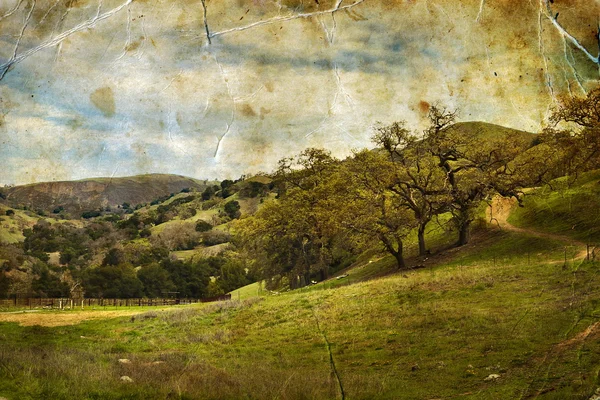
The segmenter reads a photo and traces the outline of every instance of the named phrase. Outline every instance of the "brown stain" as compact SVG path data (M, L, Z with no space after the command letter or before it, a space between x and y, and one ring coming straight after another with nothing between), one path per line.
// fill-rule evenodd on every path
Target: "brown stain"
M139 48L145 38L142 36L140 36L139 40L137 40L129 44L125 47L125 51L129 52L132 51L133 51Z
M90 96L90 101L102 112L105 117L110 117L114 116L116 109L114 94L112 88L108 87L97 88Z
M419 111L423 114L427 114L429 111L431 106L430 103L427 102L423 100L421 100L418 105L418 107Z
M274 83L270 81L269 81L265 83L264 84L264 85L266 89L269 93L272 93L274 90Z
M256 117L257 115L253 108L248 104L244 104L240 109L240 111L243 116L250 117Z
M87 3L87 0L69 0L66 2L66 6L69 8L79 8L83 6Z

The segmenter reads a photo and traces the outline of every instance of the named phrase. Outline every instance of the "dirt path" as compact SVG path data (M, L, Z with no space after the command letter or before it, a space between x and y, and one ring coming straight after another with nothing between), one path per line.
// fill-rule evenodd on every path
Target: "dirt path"
M517 205L517 201L513 198L494 197L491 206L486 210L487 217L490 222L497 225L502 229L506 230L559 241L567 243L570 246L576 247L580 249L576 255L576 259L583 259L587 257L587 244L583 242L562 235L544 232L540 232L533 229L516 227L508 222L508 218L511 212Z

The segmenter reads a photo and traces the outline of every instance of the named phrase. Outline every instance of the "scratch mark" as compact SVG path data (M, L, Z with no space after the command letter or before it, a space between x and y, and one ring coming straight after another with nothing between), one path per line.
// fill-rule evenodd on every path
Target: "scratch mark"
M21 5L23 1L24 0L19 0L15 6L5 14L2 16L0 16L0 20L2 20L10 16L15 12L16 12Z
M227 92L232 102L232 111L230 121L226 122L226 128L223 134L216 139L218 139L216 148L213 157L217 158L219 150L220 150L222 141L227 135L230 131L231 127L235 121L235 117L236 101L232 93L231 88L229 84L227 76L221 64L218 60L216 56L213 56L215 61L217 64L222 76L227 89Z
M97 8L96 17L97 18L100 14L101 9L103 5L103 1L101 0L99 0Z
M553 13L552 9L551 9L549 0L540 0L540 12L544 14L551 22L563 37L567 39L576 47L584 53L589 60L598 65L600 56L594 56L574 37L558 22L557 18L557 14ZM545 4L545 7L542 6ZM545 11L542 10L545 8Z
M341 1L337 2L336 6L331 9L306 13L301 13L293 15L283 16L279 16L268 19L255 22L244 26L232 28L216 32L210 33L209 37L212 38L226 34L235 32L239 32L261 26L298 19L314 17L321 15L334 13L338 11L347 10L352 8L361 4L367 0L359 0L351 4L345 6L341 6Z
M578 73L574 65L574 58L573 60L569 59L569 55L570 49L567 42L566 38L562 35L563 43L564 57L566 62L569 66L571 70L573 76L581 91L587 96L587 92L583 86L581 80L581 78ZM572 52L570 54L572 58L573 57Z
M483 14L485 4L486 0L481 0L480 3L479 11L475 21L478 23L481 21Z
M19 46L24 35L26 29L31 19L34 10L36 5L36 1L34 0L24 23L19 36L15 44L12 56L10 58L7 62L0 67L2 71L0 75L0 81L4 78L8 70L13 64L15 59L16 59Z
M13 65L19 63L39 51L47 48L56 46L72 35L83 30L92 28L99 22L112 16L131 4L133 0L127 0L126 2L104 13L83 22L66 31L65 31L51 39L44 42L20 54L16 57L0 65L0 70L6 70ZM5 71L2 76L7 72Z
M260 85L262 86L254 92L250 94L245 96L241 96L235 97L234 101L237 103L238 102L246 102L250 100L252 100L261 92L265 89L265 86L264 85Z
M548 60L545 51L545 47L543 41L543 37L542 16L543 16L541 0L540 1L540 11L538 14L538 42L539 50L543 60L544 64L544 76L546 81L546 85L548 88L549 94L553 102L556 103L556 98L554 93L554 89L552 85L552 79L548 69L549 67Z
M114 65L119 61L127 54L128 48L130 48L131 42L131 23L132 19L131 12L131 8L128 4L127 11L127 21L126 28L127 36L126 41L121 54L113 61L112 65Z
M45 20L52 10L57 6L60 1L61 0L56 0L56 1L46 12L42 17L38 23L37 25L41 25Z
M171 105L169 105L168 114L167 131L169 139L177 149L178 149L185 154L189 156L187 152L184 147L180 146L179 144L175 142L172 131L173 121L173 116L172 118L173 113L171 107Z

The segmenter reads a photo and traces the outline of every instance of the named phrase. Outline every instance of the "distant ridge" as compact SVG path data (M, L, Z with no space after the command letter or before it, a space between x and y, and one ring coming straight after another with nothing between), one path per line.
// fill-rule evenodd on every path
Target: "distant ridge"
M203 190L206 186L205 182L184 176L167 174L147 174L138 176L103 178L94 178L70 181L43 182L12 187L3 190L7 203L14 207L26 206L35 210L51 211L59 207L63 207L65 211L72 213L101 209L108 207L115 207L126 202L132 205L147 203L159 197L178 192L185 188Z

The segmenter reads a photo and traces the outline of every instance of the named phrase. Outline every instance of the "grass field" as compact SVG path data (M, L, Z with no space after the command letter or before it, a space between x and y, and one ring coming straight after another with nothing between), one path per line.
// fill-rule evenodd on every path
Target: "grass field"
M79 311L67 311L82 323L52 327L19 325L18 321L0 323L0 396L11 399L404 399L589 399L600 385L600 263L582 260L581 247L557 227L544 231L544 225L526 226L521 209L509 219L522 230L493 227L481 230L469 245L432 255L421 269L396 272L390 258L367 253L340 279L333 278L306 289L274 294L259 290L258 283L233 291L231 301L158 310L89 320ZM531 215L541 212L540 202L531 204ZM556 207L563 207L562 200L556 200Z

